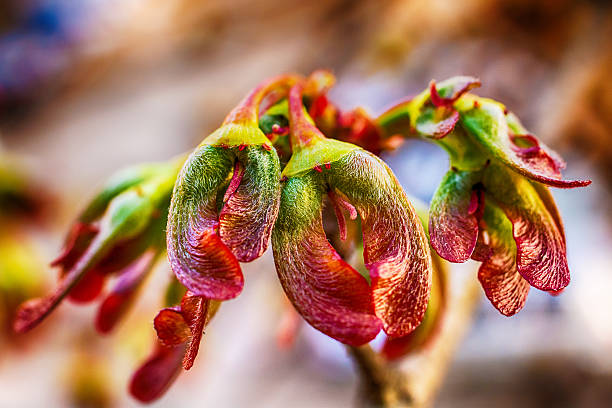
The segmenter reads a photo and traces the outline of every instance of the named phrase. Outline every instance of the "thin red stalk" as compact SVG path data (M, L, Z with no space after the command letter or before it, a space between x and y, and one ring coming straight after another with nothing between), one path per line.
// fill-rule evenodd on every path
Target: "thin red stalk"
M300 76L290 74L275 77L261 83L248 94L227 116L223 124L238 123L244 123L253 125L257 125L260 105L266 95L277 88L289 88L299 80Z
M302 97L304 84L301 82L293 86L290 91L288 99L289 105L290 139L291 144L293 151L298 150L307 146L318 140L324 139L325 137L313 124L308 121L304 112L302 101Z

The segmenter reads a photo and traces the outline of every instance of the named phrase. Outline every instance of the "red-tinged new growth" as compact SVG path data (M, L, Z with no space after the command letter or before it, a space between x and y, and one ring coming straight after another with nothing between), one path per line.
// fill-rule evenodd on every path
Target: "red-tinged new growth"
M280 189L280 164L276 151L258 125L259 107L265 97L271 93L282 93L297 80L296 76L287 75L269 80L256 87L227 117L221 127L205 139L188 158L177 179L172 198L167 228L167 242L170 264L179 281L189 289L193 294L211 299L224 300L234 298L241 292L244 280L239 262L250 262L262 255L266 248L278 212Z
M380 155L383 150L389 147L382 137L382 133L379 127L371 117L367 113L363 108L357 108L351 111L345 112L338 111L337 116L337 128L333 135L338 139L350 143L355 144L376 155Z
M88 302L96 299L103 290L105 282L110 275L118 275L118 283L104 301L98 315L95 326L103 333L109 332L128 309L138 289L153 266L156 255L163 250L163 235L165 215L169 204L172 187L182 160L181 158L169 162L143 165L124 170L113 177L102 191L90 204L75 223L68 236L62 254L51 264L61 268L60 281L54 292L44 297L27 301L18 310L14 323L15 332L26 332L41 322L67 296L78 302Z
M274 259L281 283L288 297L302 317L315 328L345 344L360 345L373 339L382 328L389 336L404 336L420 324L427 305L431 283L431 263L426 236L414 210L392 172L379 158L355 145L326 138L307 118L302 103L302 83L291 88L289 99L289 114L292 157L284 169L280 211L272 236ZM326 239L322 221L322 207L324 195L329 195L338 215L341 234L345 235L343 210L348 211L351 218L360 217L363 236L365 264L370 273L371 283L343 260Z
M547 186L567 188L586 186L591 181L563 180L560 174L566 163L557 154L524 129L516 117L498 102L466 93L480 82L471 77L456 77L437 84L433 81L428 89L410 101L394 108L383 115L379 122L388 125L404 113L408 115L413 129L418 133L436 142L450 154L451 167L434 195L430 209L430 233L432 246L440 256L452 262L463 262L470 258L482 261L479 277L486 294L496 308L505 315L512 315L524 306L529 286L545 291L558 292L569 284L570 278L566 257L566 246L562 222ZM444 112L451 112L458 118L450 129Z
M139 258L122 272L114 286L106 296L99 307L95 322L96 329L101 333L108 333L113 330L132 304L150 272L158 259L161 250L157 249L149 249Z
M478 233L479 209L484 198L482 191L476 188L480 176L478 172L463 171L455 170L447 173L438 188L430 207L430 238L433 248L444 258L452 262L464 262L470 258L476 244ZM450 236L449 231L453 231L454 236Z
M129 391L132 396L142 403L149 403L154 401L162 396L172 384L181 371L181 363L184 357L186 346L185 344L175 347L166 347L160 344L157 344L152 354L145 362L132 376L129 386Z
M161 397L181 372L181 368L187 370L191 368L197 355L205 327L215 315L221 303L195 295L187 291L183 296L179 306L163 308L154 319L154 325L158 338L156 346L151 355L133 374L129 387L130 393L138 400L145 403L151 402Z
M435 342L445 320L449 292L448 271L443 260L432 253L433 269L433 274L431 294L428 305L422 323L412 332L405 336L396 338L387 337L381 350L381 354L388 360L393 361L398 360L411 353L426 349Z
M222 301L237 297L245 283L239 262L251 262L263 254L271 238L276 269L285 294L296 311L285 318L281 342L291 344L301 323L300 316L316 329L345 344L358 347L372 340L383 330L387 337L381 353L391 360L428 345L442 325L447 297L446 275L441 260L431 255L426 234L427 221L433 249L443 258L452 262L481 261L478 278L490 302L504 315L511 316L523 307L531 286L558 296L570 282L562 220L547 186L570 188L589 185L590 181L562 180L563 159L532 135L502 104L467 92L481 84L473 77L457 77L431 85L418 96L395 106L373 121L362 108L342 113L325 95L335 80L331 73L320 69L305 80L297 75L278 76L257 86L187 158L135 167L116 175L82 213L65 240L65 248L52 265L61 269L59 284L52 294L23 303L13 324L16 332L26 332L43 320L66 296L77 302L89 302L100 297L110 276L116 276L114 285L104 296L95 321L98 332L111 332L129 308L166 245L170 265L176 277L167 287L165 306L153 320L157 336L156 349L131 378L130 393L141 402L150 402L162 396L180 372L192 368L206 327ZM446 149L451 166L434 195L428 217L420 218L389 167L376 155L396 147L407 136L420 135ZM354 267L345 261L351 256L354 265L361 247L364 264Z
M549 186L564 188L583 187L590 184L590 180L562 180L561 170L565 168L565 164L559 155L532 135L522 126L517 117L498 102L468 94L458 100L455 105L461 116L461 123L478 144L489 154L512 170L530 179ZM474 102L479 102L475 106Z
M389 147L383 139L381 129L377 124L367 113L364 109L359 108L349 111L342 111L328 99L327 92L336 80L328 71L317 71L308 78L309 82L305 85L304 96L316 95L312 101L308 112L318 129L329 137L356 145L376 155L380 154L384 149ZM318 89L312 89L318 84Z
M195 295L188 291L183 297L180 306L162 309L155 318L154 325L158 338L162 345L169 347L176 347L183 344L187 344L186 352L182 363L185 370L189 370L192 366L197 355L204 328L217 311L221 302L211 300Z
M478 277L487 297L491 302L503 315L510 316L514 314L524 306L530 287L529 283L519 274L516 262L516 256L517 248L512 235L512 225L501 210L496 206L488 204L485 208L483 217L480 221L480 232L477 246L471 258L483 262L478 272Z

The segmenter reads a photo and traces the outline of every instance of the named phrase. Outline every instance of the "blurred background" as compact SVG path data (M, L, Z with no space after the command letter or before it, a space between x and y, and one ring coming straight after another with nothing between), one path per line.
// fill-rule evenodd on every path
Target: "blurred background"
M152 323L170 270L163 262L127 321L111 337L96 336L92 322L93 309L64 303L45 323L25 337L15 338L8 329L11 311L20 300L45 290L57 277L47 264L59 252L67 226L100 185L116 169L136 162L164 160L194 147L259 80L292 70L306 74L317 68L330 68L339 80L329 96L343 109L361 106L376 115L392 102L421 91L432 80L458 75L478 76L484 85L476 93L502 101L524 121L524 125L567 159L566 177L591 178L594 184L582 190L553 190L565 222L572 283L558 298L532 290L525 308L514 318L504 318L483 299L436 398L434 407L608 407L612 405L612 275L609 268L612 261L612 80L612 6L609 1L531 0L386 0L366 2L339 0L308 2L293 0L0 0L0 171L29 198L0 216L0 407L139 406L125 392L130 373L147 354L155 338ZM304 326L292 347L279 347L277 336L285 308L269 251L263 258L244 266L246 283L243 295L225 304L208 329L196 364L153 406L276 407L351 407L355 402L357 378L342 346ZM448 167L446 155L435 146L414 141L385 157L408 192L427 202ZM461 276L477 264L451 271Z

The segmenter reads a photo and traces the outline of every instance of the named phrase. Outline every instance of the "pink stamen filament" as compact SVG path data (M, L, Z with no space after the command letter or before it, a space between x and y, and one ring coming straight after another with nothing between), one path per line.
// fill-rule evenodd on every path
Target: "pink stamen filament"
M328 191L328 195L334 207L334 209L338 223L339 231L341 240L346 240L347 236L346 221L342 210L343 208L350 213L349 214L351 220L355 220L357 217L357 212L354 206L347 201L341 195L337 194L330 190Z
M231 181L225 193L223 201L226 202L228 201L238 188L241 182L245 170L243 165L237 159Z
M351 220L355 220L357 217L357 211L355 207L349 202L340 194L331 193L335 196L334 197L341 207L343 207L347 212L348 210L349 214Z
M341 209L337 203L332 199L332 204L333 202L334 209L338 224L339 232L340 237L343 242L347 239L347 234L346 221L344 217L344 215Z

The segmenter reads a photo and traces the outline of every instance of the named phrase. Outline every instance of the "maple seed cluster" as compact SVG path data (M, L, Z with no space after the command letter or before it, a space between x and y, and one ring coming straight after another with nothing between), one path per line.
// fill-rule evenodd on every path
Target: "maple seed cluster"
M189 154L166 162L140 165L116 174L76 220L65 241L64 249L53 265L60 268L59 284L52 294L23 303L13 325L17 332L27 332L43 320L65 297L78 302L90 302L104 295L95 324L100 333L110 333L129 309L157 260L166 250L173 276L166 290L165 306L153 320L158 340L151 355L134 374L129 386L132 396L145 403L158 399L182 369L192 368L205 328L223 301L237 297L245 286L240 264L258 259L271 243L278 278L291 305L306 322L329 337L351 346L364 345L384 331L386 340L381 353L389 359L400 358L433 337L444 313L447 284L442 258L451 262L482 261L478 277L489 300L502 314L511 315L523 308L530 287L557 294L570 283L563 225L548 186L567 188L586 186L591 182L562 180L563 160L524 128L516 117L498 102L469 93L480 84L474 77L457 77L431 85L418 96L394 106L377 118L371 118L362 108L344 113L326 97L335 80L328 71L317 71L306 78L296 74L276 77L259 84L230 112L220 127L209 135ZM450 156L450 168L437 189L428 211L417 212L393 173L379 155L416 136L440 145ZM114 281L114 286L106 292L107 281Z

